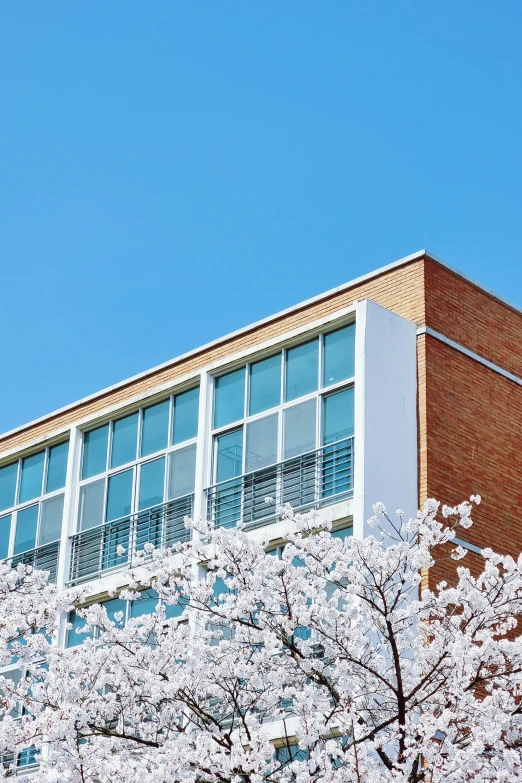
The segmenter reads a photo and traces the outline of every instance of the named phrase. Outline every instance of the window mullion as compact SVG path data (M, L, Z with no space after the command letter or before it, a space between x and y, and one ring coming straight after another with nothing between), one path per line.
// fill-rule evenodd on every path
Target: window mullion
M143 408L140 408L138 412L137 442L136 461L137 461L141 458L142 450L143 421Z
M131 469L133 470L133 478L132 485L131 502L130 506L131 508L131 514L136 513L138 504L137 502L138 498L138 465L135 463Z
M281 396L280 401L281 405L284 405L286 398L286 377L287 355L288 351L285 347L282 351L281 376Z
M22 471L22 458L19 458L18 463L17 477L14 502L14 507L18 506L21 485Z
M38 502L38 510L37 523L35 533L35 548L39 546L40 530L42 522L42 502L41 498Z
M8 548L8 556L12 556L14 552L14 546L16 526L16 521L17 513L15 509L11 512L11 520L10 527L11 525L10 534Z
M318 389L322 390L324 386L324 334L319 334L318 351L318 358L319 362L318 373Z
M48 471L49 467L50 455L50 450L48 446L45 450L44 467L43 471L42 484L42 489L41 496L46 495L47 481Z
M106 475L110 469L112 449L113 435L114 422L112 420L108 423L109 427L107 441L107 449L105 469Z
M168 429L167 450L174 445L174 436L173 438L174 430L174 396L172 393L169 398L169 410ZM201 387L199 392L201 395Z
M245 368L245 377L244 400L244 405L243 420L248 419L250 408L250 366L251 366L248 362Z

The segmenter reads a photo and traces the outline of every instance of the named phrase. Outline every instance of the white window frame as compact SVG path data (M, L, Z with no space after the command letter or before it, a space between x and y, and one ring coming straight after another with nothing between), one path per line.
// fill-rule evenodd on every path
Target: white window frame
M323 400L331 395L355 385L355 375L329 385L324 385L324 336L350 326L354 321L341 324L337 324L317 334L302 335L300 340L271 353L251 358L245 363L237 367L228 369L213 376L214 381L211 404L210 419L213 424L215 411L215 380L243 368L245 372L243 418L219 427L211 427L210 486L217 485L217 461L218 437L242 429L242 471L240 477L255 471L245 471L247 453L246 444L248 424L275 414L278 416L277 457L275 465L285 461L284 450L284 419L286 410L311 400L316 400L315 447L310 451L315 451L323 447ZM287 356L289 350L318 339L318 389L289 401L285 401ZM279 354L281 358L281 396L279 405L249 416L248 409L250 386L250 366Z
M100 523L89 530L117 520L106 520L109 479L114 476L132 470L131 508L129 515L138 514L139 489L142 465L164 457L166 462L165 466L163 492L163 503L170 502L168 494L171 458L172 453L191 447L196 447L196 463L198 458L197 448L198 440L198 433L192 438L177 444L172 444L173 432L174 400L177 396L197 388L201 396L201 386L193 386L175 391L163 398L147 404L101 423L82 432L81 452L78 467L78 488L75 513L76 526L76 532L83 532L80 527L81 517L81 500L83 487L99 481L104 481L104 491L102 517ZM143 428L143 417L144 411L165 401L169 401L168 434L168 446L145 456L140 456ZM110 461L112 446L114 423L136 413L138 414L136 458L124 464L111 468ZM85 434L106 425L109 427L107 442L107 450L105 470L95 475L85 479L81 479L84 453Z
M61 531L55 540L46 544L37 544L40 535L42 520L42 508L43 502L65 494L67 479L67 470L64 486L56 490L49 492L42 491L41 494L30 500L20 503L19 498L22 476L22 467L24 459L45 452L42 480L42 490L46 488L49 465L49 455L52 448L67 443L69 447L67 462L71 458L70 439L62 439L32 453L20 456L17 460L7 463L3 468L17 463L17 475L15 488L14 505L0 512L0 525L2 520L11 515L10 530L7 559L20 556L26 552L30 552L60 541ZM38 504L38 511L35 538L35 547L16 553L14 551L18 513ZM64 512L62 508L62 520L60 528L63 528Z

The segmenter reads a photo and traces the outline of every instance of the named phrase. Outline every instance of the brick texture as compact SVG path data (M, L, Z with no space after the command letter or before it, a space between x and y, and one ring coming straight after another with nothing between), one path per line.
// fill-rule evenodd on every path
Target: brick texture
M522 455L518 434L522 428L522 388L516 384L428 335L425 339L425 394L426 398L425 419L421 426L424 437L425 454L420 452L420 465L424 461L424 482L420 490L420 500L429 495L452 505L475 493L481 493L483 500L481 506L475 511L473 527L457 535L480 547L490 546L497 551L517 556L522 549L522 525L519 518L522 505ZM447 563L434 571L435 578L449 578L455 565Z
M424 266L425 282L425 312L427 325L515 375L522 376L522 314L453 272L441 264L427 258Z
M517 556L522 549L522 525L519 521L519 511L522 506L522 454L517 437L522 425L522 387L430 336L418 339L419 395L419 501L433 497L452 505L475 493L481 493L483 500L475 515L472 529L459 532L459 537L481 547L489 546L500 552ZM425 259L425 324L515 375L522 376L522 314L433 260ZM451 581L455 573L455 561L448 560L450 547L443 547L438 564L430 573L431 587L442 579ZM464 562L475 574L480 570L481 556L469 553Z

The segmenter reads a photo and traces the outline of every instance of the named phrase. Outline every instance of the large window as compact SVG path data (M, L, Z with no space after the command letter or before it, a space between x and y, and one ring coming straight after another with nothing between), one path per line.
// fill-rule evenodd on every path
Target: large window
M231 526L241 517L246 524L267 520L279 503L288 503L296 508L303 508L328 499L331 503L352 488L352 438L354 431L354 350L355 324L348 324L216 378L214 395L212 480L214 485L207 494L208 512L217 525Z
M194 388L84 433L79 503L78 530L84 531L111 521L127 518L130 514L159 506L168 501L193 494L194 486L199 398L199 388ZM127 545L123 539L120 544Z
M215 381L213 424L213 481L218 483L312 451L353 436L353 392L355 324L350 324L219 377Z
M33 549L59 540L61 536L65 486L69 443L63 442L43 450L0 468L0 559L26 552Z
M159 605L164 605L166 620L175 619L179 623L187 623L187 619L182 618L186 603L182 601L177 604L168 604L161 600L155 590L151 588L142 591L139 598L133 601L129 601L118 598L113 598L102 603L106 611L109 621L114 622L117 627L122 627L131 619L154 613ZM72 627L67 630L65 644L68 648L78 646L87 638L99 638L99 630L95 628L87 629L86 621L74 611L69 613L68 620Z

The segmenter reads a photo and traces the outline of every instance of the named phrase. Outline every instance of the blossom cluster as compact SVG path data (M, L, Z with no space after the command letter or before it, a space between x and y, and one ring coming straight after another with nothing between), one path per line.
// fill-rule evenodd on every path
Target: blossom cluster
M274 553L242 529L208 529L204 540L180 544L175 552L147 549L139 566L126 575L125 601L138 601L146 589L159 599L154 611L124 620L122 613L110 616L102 604L85 605L85 592L60 593L46 583L46 576L23 566L0 569L0 634L3 666L15 655L22 677L1 680L0 752L5 759L34 747L38 781L80 783L303 783L317 780L326 783L446 783L522 781L522 643L516 629L522 610L522 561L483 551L484 570L478 577L459 564L453 583L420 592L420 572L432 570L438 556L447 557L457 530L471 525L473 508L481 499L477 497L439 514L439 503L429 500L414 519L405 520L401 510L391 518L382 504L375 506L374 534L364 540L336 536L321 513L285 514L285 544ZM61 617L73 608L84 620L83 643L66 650L56 643ZM452 551L459 561L466 551L458 547Z

